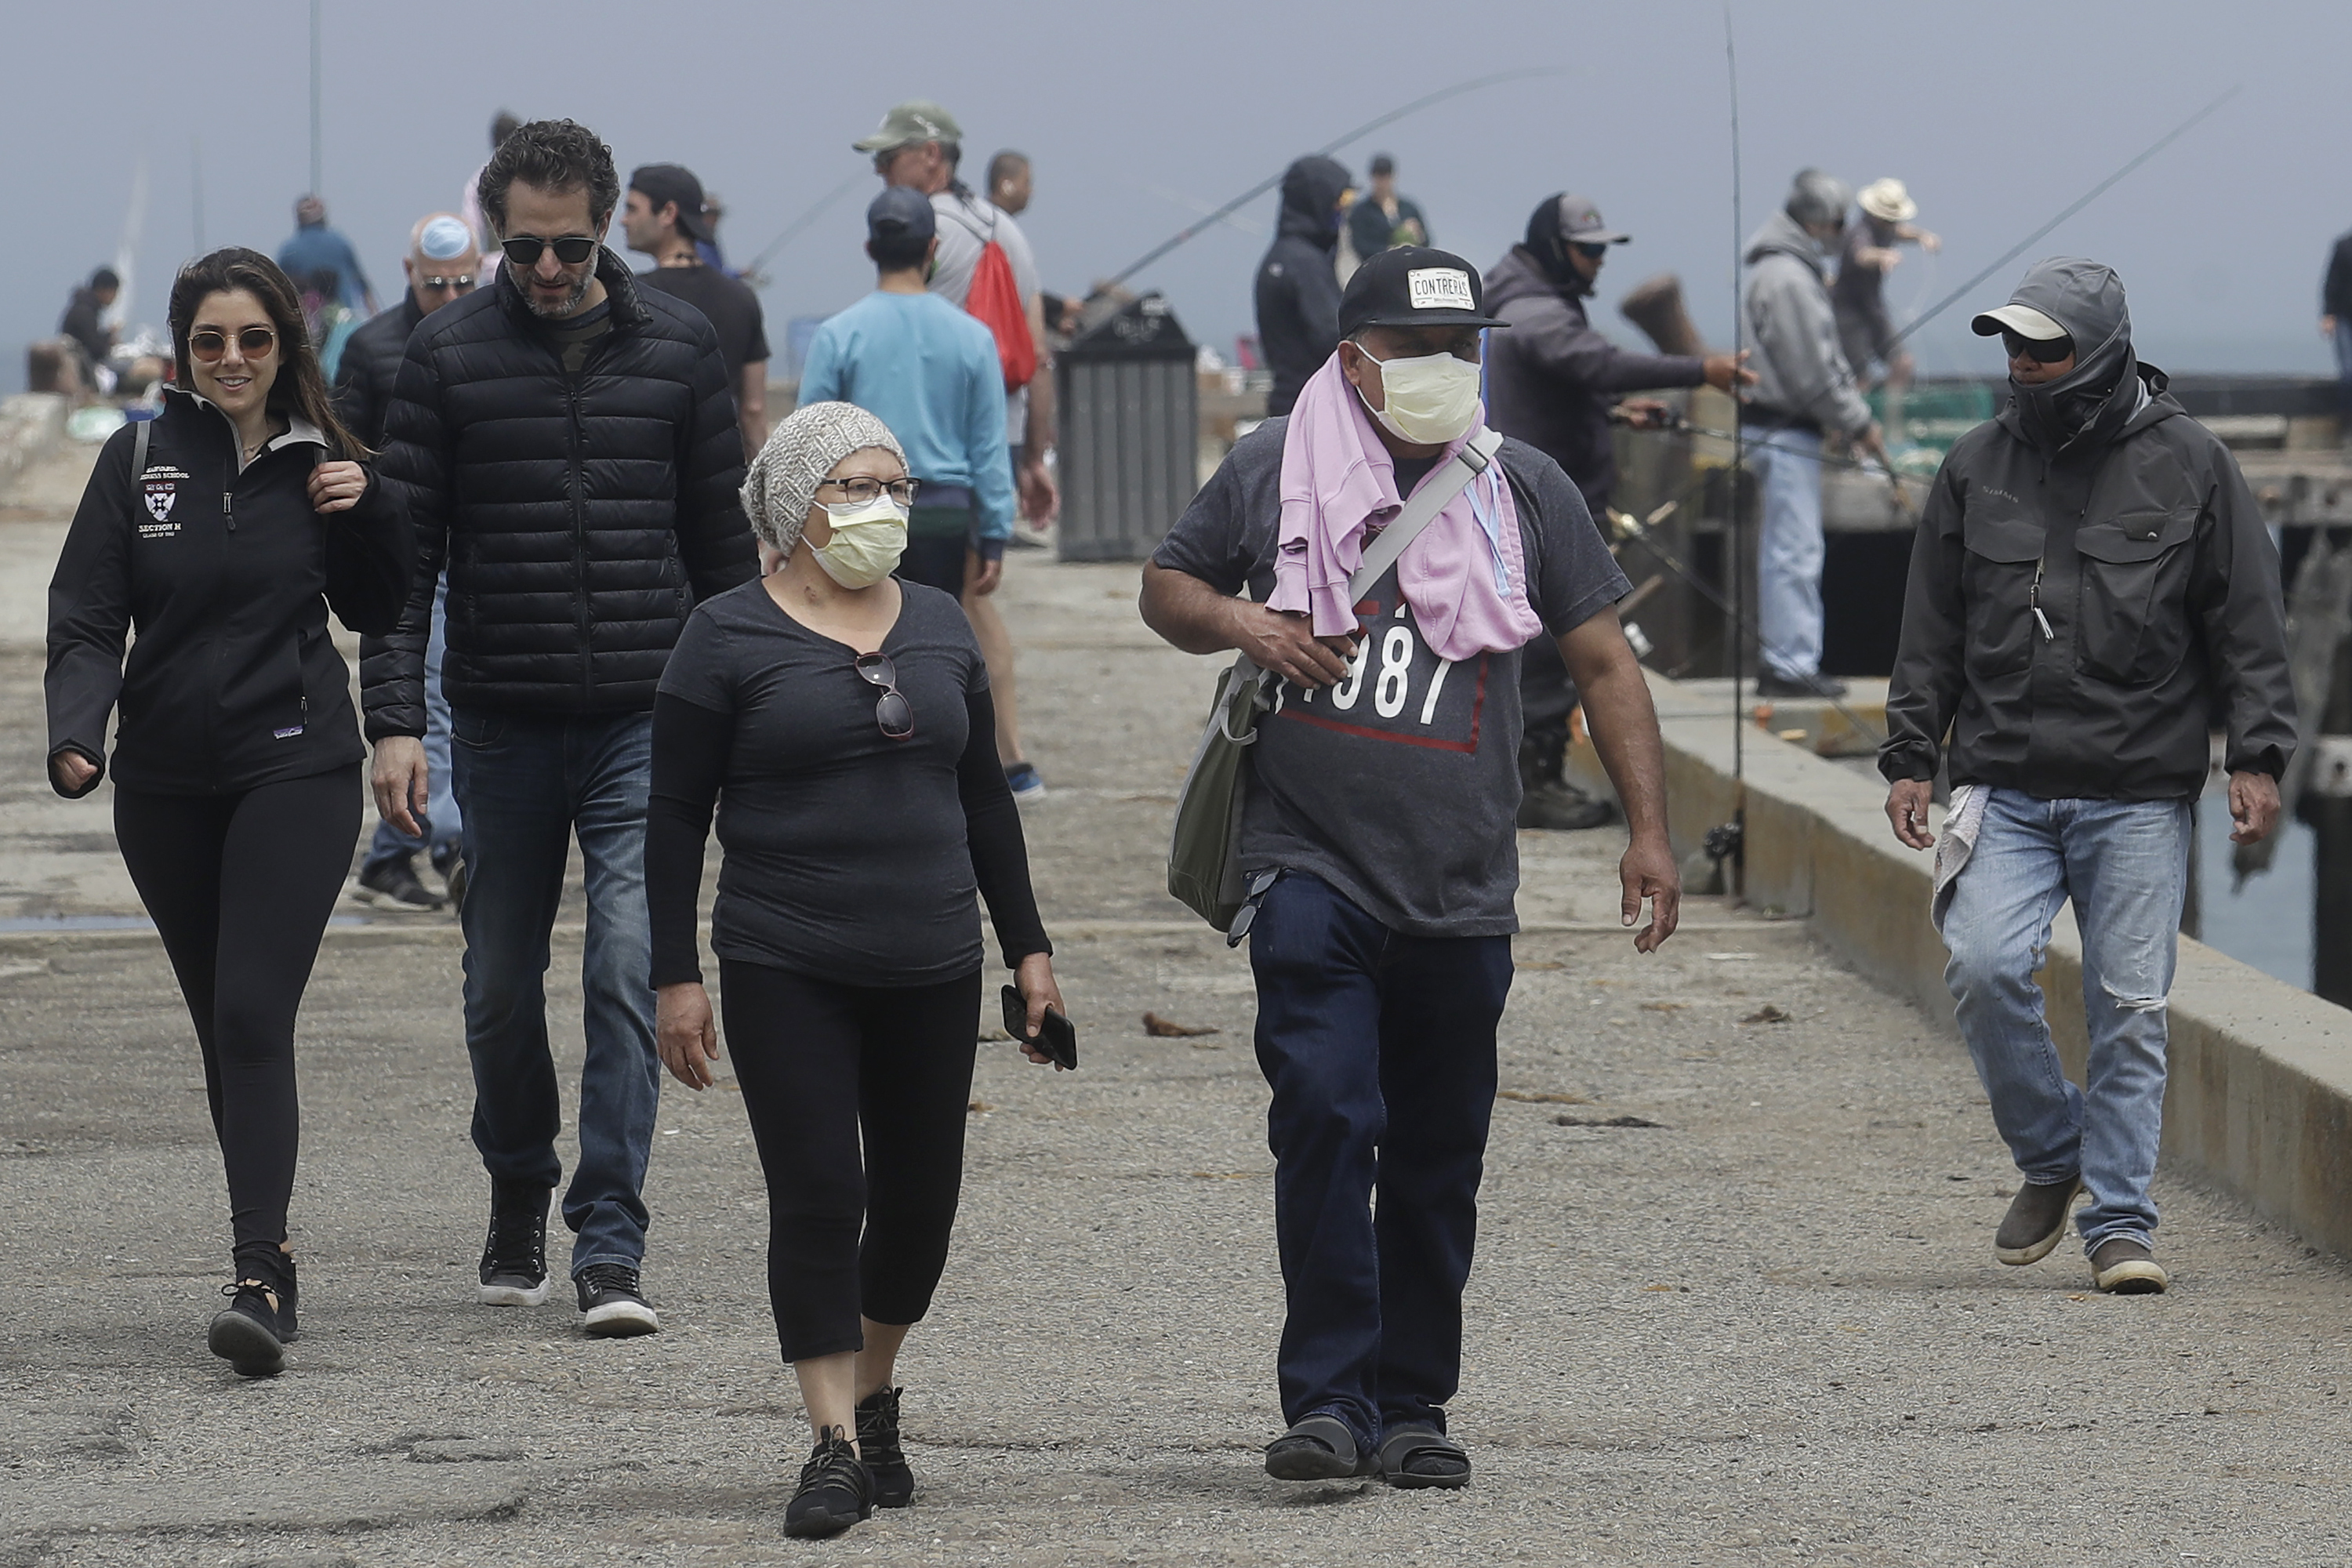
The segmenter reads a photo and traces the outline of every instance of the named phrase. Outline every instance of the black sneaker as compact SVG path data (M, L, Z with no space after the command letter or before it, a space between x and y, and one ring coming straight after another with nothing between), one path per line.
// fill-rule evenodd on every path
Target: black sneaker
M223 1287L223 1294L232 1300L229 1307L215 1315L209 1327L207 1340L211 1352L229 1362L236 1373L247 1377L275 1376L284 1370L284 1342L279 1333L281 1303L270 1285L247 1278Z
M916 1486L900 1445L899 1404L903 1389L885 1387L859 1402L855 1408L856 1445L871 1481L875 1506L901 1509L910 1504Z
M1564 782L1546 781L1525 789L1515 823L1521 829L1580 830L1607 826L1615 815L1609 805Z
M547 1215L551 1189L530 1185L494 1182L492 1213L479 1268L479 1300L489 1305L536 1306L545 1303L551 1290L545 1258Z
M411 855L402 855L362 867L355 882L354 896L362 902L376 908L403 912L429 912L441 909L443 900L425 888L415 873Z
M1849 693L1847 683L1836 678L1817 673L1790 677L1781 675L1768 668L1759 675L1755 683L1756 693L1760 697L1792 699L1842 699Z
M642 1294L638 1269L620 1263L601 1263L589 1266L575 1277L580 1308L583 1315L585 1331L593 1337L623 1338L658 1332L659 1320Z
M784 1528L787 1536L807 1538L835 1535L870 1516L875 1503L873 1480L841 1427L824 1428L786 1510Z

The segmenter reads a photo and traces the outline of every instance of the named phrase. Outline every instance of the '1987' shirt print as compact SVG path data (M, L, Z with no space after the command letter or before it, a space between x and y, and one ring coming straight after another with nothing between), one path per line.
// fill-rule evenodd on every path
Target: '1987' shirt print
M1339 683L1320 690L1282 683L1270 721L1286 721L1368 740L1468 753L1477 751L1490 664L1486 654L1461 663L1438 658L1423 642L1409 609L1391 594L1385 598L1370 598L1356 605L1361 635L1356 655Z

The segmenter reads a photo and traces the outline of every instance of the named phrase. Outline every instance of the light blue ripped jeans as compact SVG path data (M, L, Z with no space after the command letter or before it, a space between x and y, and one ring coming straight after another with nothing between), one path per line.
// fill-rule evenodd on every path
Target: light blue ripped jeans
M2117 1234L2149 1240L2158 1219L2147 1190L2157 1163L2167 1068L2168 994L2173 978L2190 840L2189 801L2042 800L2005 789L1990 791L1972 854L1956 879L1941 931L1950 955L1946 973L1959 1026L1988 1094L1997 1127L2028 1182L2049 1184L2081 1173L2091 1201L2078 1216L2087 1250ZM2085 1089L2066 1080L2045 1020L2042 994L2033 982L2061 903L2072 897L2081 934L2089 1053Z

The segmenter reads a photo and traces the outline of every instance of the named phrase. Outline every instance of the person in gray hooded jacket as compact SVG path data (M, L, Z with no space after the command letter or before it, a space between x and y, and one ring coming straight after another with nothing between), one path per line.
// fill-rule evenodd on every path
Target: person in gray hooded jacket
M1839 434L1885 461L1884 443L1843 357L1822 258L1840 241L1853 194L1845 183L1813 168L1799 172L1785 204L1749 240L1745 255L1750 269L1742 299L1742 331L1753 352L1757 384L1745 423L1756 435L1743 453L1759 480L1763 510L1758 569L1758 620L1762 658L1758 689L1764 696L1843 695L1843 683L1820 674L1824 621L1820 585L1825 551L1822 529L1820 461L1823 435Z
M2011 1265L2036 1262L2062 1240L2078 1192L2091 1196L2078 1221L2099 1289L2140 1294L2168 1288L2150 1243L2158 1215L2150 1198L2166 1077L2167 1005L2186 884L2191 805L2209 773L2209 727L2224 728L2233 840L2253 843L2271 831L2296 733L2276 551L2229 450L2169 396L2164 374L2135 358L2123 284L2106 266L2063 257L2035 264L2006 305L1975 317L1974 331L2004 338L2013 395L2007 408L1956 443L1937 476L1917 527L1880 767L1891 784L1887 810L1902 843L1924 850L1932 780L1945 763L1954 787L1936 863L1934 912L1950 954L1946 978L2000 1131L2025 1178L1995 1237L1996 1257ZM2081 933L2089 1061L2085 1089L2064 1079L2033 978L2060 903L2073 899Z

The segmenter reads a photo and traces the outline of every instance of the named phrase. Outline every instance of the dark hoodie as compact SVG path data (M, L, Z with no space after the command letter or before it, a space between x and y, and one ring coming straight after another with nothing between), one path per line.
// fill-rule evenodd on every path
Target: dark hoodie
M1260 347L1275 377L1267 405L1270 416L1288 415L1305 384L1336 350L1339 338L1338 314L1342 292L1333 266L1341 219L1339 202L1352 182L1345 167L1328 157L1309 156L1296 161L1284 176L1277 236L1262 262L1255 279L1255 297Z
M2277 555L2253 500L2227 448L2167 394L2164 373L2135 360L2121 281L2098 264L2064 258L2037 264L2012 297L2063 324L2077 343L2077 369L2039 388L2014 387L2011 405L1956 444L1937 478L1918 525L1879 766L1889 780L1933 778L1949 732L1950 781L2020 790L2039 798L2179 799L2201 794L2209 765L2209 731L2225 730L2227 768L2282 775L2296 742Z

